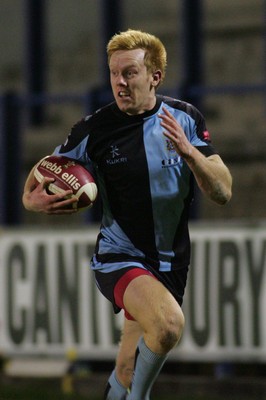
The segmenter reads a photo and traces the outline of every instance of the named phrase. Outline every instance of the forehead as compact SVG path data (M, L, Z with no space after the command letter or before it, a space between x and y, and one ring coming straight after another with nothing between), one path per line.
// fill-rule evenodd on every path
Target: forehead
M121 68L133 65L139 66L143 66L144 62L145 50L141 49L135 49L133 50L121 50L115 51L112 55L110 59L110 68L115 68L119 67Z

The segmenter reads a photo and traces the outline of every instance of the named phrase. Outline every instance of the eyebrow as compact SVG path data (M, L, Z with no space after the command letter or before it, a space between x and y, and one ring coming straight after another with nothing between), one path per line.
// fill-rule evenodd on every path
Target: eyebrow
M126 69L135 67L139 67L138 66L135 62L134 64L130 64L123 66L122 70L123 69ZM111 63L109 66L111 70L112 69L116 68L117 67L112 67Z

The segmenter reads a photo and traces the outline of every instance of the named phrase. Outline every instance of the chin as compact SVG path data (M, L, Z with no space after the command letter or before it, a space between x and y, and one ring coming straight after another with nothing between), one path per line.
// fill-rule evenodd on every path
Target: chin
M120 111L127 113L131 113L132 109L132 107L129 107L129 105L122 103L118 101L117 100L118 109L119 107Z

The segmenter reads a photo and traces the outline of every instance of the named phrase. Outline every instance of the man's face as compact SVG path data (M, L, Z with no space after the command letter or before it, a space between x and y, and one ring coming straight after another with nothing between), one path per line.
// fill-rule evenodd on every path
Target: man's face
M156 102L155 93L155 88L158 84L160 79L160 71L153 74L149 72L144 64L144 59L145 51L142 49L136 49L134 50L120 50L113 53L109 62L111 84L112 90L117 104L120 110L130 115L140 114L153 108Z

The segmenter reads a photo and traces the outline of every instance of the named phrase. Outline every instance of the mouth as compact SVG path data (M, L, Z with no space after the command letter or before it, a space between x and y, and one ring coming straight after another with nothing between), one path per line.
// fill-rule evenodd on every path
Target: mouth
M119 97L122 98L126 98L130 97L130 94L128 92L124 91L119 91L118 94Z

